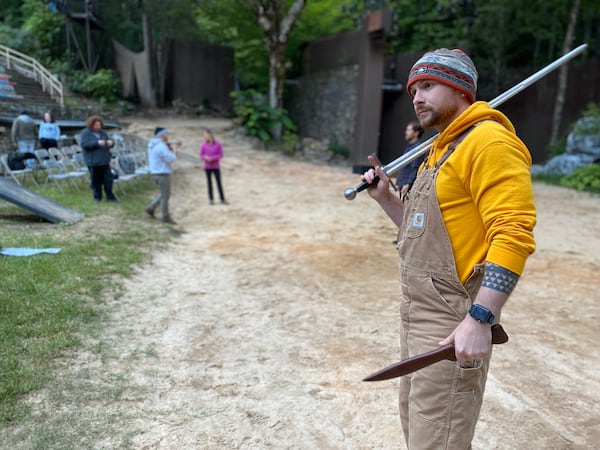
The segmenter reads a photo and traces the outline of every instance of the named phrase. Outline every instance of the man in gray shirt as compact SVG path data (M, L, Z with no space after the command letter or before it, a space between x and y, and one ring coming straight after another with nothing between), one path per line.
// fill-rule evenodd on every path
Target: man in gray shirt
M33 119L29 116L27 111L23 110L17 118L13 122L11 132L12 141L17 147L20 153L34 155L35 142L37 134L37 126ZM26 167L32 168L36 160L32 159L26 159L25 162Z

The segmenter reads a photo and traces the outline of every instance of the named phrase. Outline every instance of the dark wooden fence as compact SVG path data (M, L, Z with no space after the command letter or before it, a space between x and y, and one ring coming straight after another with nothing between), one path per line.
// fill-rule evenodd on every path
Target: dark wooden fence
M232 99L230 94L234 89L234 60L233 49L226 47L214 45L205 45L189 42L176 42L172 43L169 54L169 72L168 72L165 92L167 101L181 100L187 104L195 106L199 105L220 110L230 111L232 107Z

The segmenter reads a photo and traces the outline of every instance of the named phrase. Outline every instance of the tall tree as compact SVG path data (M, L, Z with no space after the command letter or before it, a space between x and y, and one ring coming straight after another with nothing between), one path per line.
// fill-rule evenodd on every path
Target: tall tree
M235 74L238 86L242 88L253 88L265 91L268 84L268 57L261 30L257 26L256 19L247 2L238 0L202 0L195 12L195 20L199 31L201 42L228 46L234 49L235 69Z
M180 0L169 2L161 0L103 0L99 5L98 12L106 23L109 35L120 42L129 44L132 51L146 50L148 54L153 90L156 95L156 103L163 107L165 95L165 81L170 43L173 39L190 40L198 39L198 28L195 22L194 12L201 0Z
M562 118L562 113L564 104L567 85L568 71L568 65L564 65L559 69L558 86L554 108L550 142L553 142L557 140L559 133L560 125ZM580 0L574 0L572 6L568 25L565 33L563 45L563 54L568 53L571 49L574 37L578 14L581 2Z
M281 108L283 104L283 89L287 67L285 58L289 35L294 24L300 15L306 4L306 0L294 0L291 6L287 10L287 2L280 0L247 0L256 17L257 23L264 34L269 60L269 105L273 108Z

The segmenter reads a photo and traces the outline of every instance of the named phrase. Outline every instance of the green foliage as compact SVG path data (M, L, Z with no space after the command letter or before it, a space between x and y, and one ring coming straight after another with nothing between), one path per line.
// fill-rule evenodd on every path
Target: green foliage
M329 149L333 154L348 157L350 152L348 148L344 145L336 142L331 142L329 146Z
M35 52L36 44L35 38L32 33L25 29L11 27L0 23L0 43L10 48L27 55L31 55Z
M11 19L0 24L0 42L4 45L34 58L45 65L49 65L55 60L60 59L63 54L60 44L63 34L64 17L60 14L49 10L42 2L34 0L26 0L17 7L10 9Z
M187 41L199 39L199 33L195 21L195 10L202 1L198 0L182 0L167 2L163 0L146 0L142 2L138 0L103 0L97 2L97 12L106 24L106 28L111 37L115 39L133 51L142 51L144 48L142 18L145 12L150 28L151 39L156 42L166 39L178 39Z
M344 0L342 4L348 16L358 23L367 10L379 9L382 5L395 11L392 23L394 29L389 37L389 43L393 53L400 52L418 53L438 47L463 48L473 55L479 72L478 98L491 99L540 67L561 56L563 40L571 12L572 1L558 0L533 0L529 2L518 0L483 0L458 2L453 0L388 0L373 2L358 0ZM600 15L597 0L582 0L575 32L574 44L589 42L588 55L598 55L598 43L588 37L594 35Z
M23 20L22 9L22 3L14 0L0 0L0 21L6 25L10 27L19 28L22 24Z
M437 47L462 47L473 55L480 75L478 97L488 100L521 80L533 70L556 59L562 52L562 43L569 19L572 2L563 0L484 0L461 2L450 0L387 0L378 2L359 0L316 0L307 2L302 13L291 30L286 51L286 65L290 78L302 74L302 47L305 43L345 31L358 29L368 12L383 6L394 11L391 32L386 36L390 53L417 53ZM151 27L151 38L156 42L164 42L170 38L230 46L234 49L236 80L243 89L252 88L262 91L267 90L269 61L265 45L265 39L246 0L179 0L175 2L160 0L103 0L96 2L97 12L106 25L107 33L100 33L101 66L110 67L110 38L115 38L134 51L143 50L142 17L144 11ZM0 40L3 44L35 57L48 66L65 60L64 15L49 10L41 0L0 0ZM589 37L596 35L600 12L597 0L582 0L575 32L574 43L589 42L588 59L598 56L598 41ZM68 2L73 11L82 12L84 4L83 0ZM80 37L84 35L83 27L76 26L72 29ZM260 0L266 6L275 0ZM73 60L71 70L78 61Z
M49 53L54 49L55 56L60 57L59 53L54 45L57 41L58 37L62 37L64 30L64 16L56 11L52 11L40 1L35 1L29 0L24 3L23 9L26 17L23 27L34 35L39 45L39 49Z
M599 106L591 101L587 106L586 110L583 113L581 119L577 121L573 128L573 133L576 135L600 135L600 110Z
M281 127L284 131L296 131L296 126L289 117L287 111L281 108L272 108L267 102L264 95L253 89L231 92L234 99L234 111L236 116L235 121L244 127L248 135L258 137L261 141L266 142L273 140L274 136L274 129Z
M242 2L238 0L207 0L200 3L196 9L194 16L200 39L204 42L208 43L228 46L234 49L235 67L235 75L243 89L248 88L255 88L261 90L266 90L268 85L268 58L264 38L246 1Z
M576 169L568 176L561 179L560 184L564 186L573 188L580 191L586 191L600 193L600 164L590 164L590 165Z
M67 84L72 91L101 101L107 103L115 103L117 100L120 86L119 81L113 71L106 69L101 69L92 75L82 71L76 71L67 75Z
M285 152L290 155L293 155L296 148L296 144L297 144L299 139L298 134L294 132L286 129L283 134L282 141L283 147Z
M116 40L130 50L136 52L144 51L142 17L142 11L137 2L131 1L122 1L118 2L110 0L105 0L98 3L99 13L102 17L112 38Z
M352 30L356 28L354 20L347 14L343 11L339 0L321 0L317 1L309 1L298 19L291 32L289 38L289 43L286 53L286 58L290 65L289 72L289 77L293 78L302 74L303 65L302 56L302 46L307 43L317 39L338 34L342 32Z
M560 175L552 174L540 174L542 173L538 174L532 175L532 180L541 182L547 184L552 185L556 185L560 186L561 184L562 177Z
M566 137L563 137L552 142L548 145L547 152L550 158L564 153L566 149Z

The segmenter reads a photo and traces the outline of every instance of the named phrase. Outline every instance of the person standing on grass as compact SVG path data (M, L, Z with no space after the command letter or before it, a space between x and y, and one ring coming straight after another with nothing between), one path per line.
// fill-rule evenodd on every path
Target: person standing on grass
M203 162L203 166L206 174L208 189L208 195L211 206L214 204L214 200L212 182L212 176L214 175L219 193L221 204L229 204L225 199L221 183L220 168L220 161L223 156L223 151L221 143L214 138L213 132L209 129L204 129L204 137L205 141L200 148L200 157Z
M93 192L94 201L99 202L102 200L102 187L106 196L106 200L110 202L117 202L118 200L113 191L113 177L110 166L112 155L110 150L114 145L114 143L103 129L103 120L100 116L92 115L86 121L86 127L82 132L80 136L80 145L83 150L84 159L89 171L91 179L91 188Z
M160 204L163 223L176 224L169 214L169 203L171 188L171 182L172 164L176 159L176 149L168 143L168 131L166 128L156 127L154 134L154 138L150 139L148 146L148 160L152 179L159 189L159 193L145 209L146 213L152 217L154 217L155 210Z

